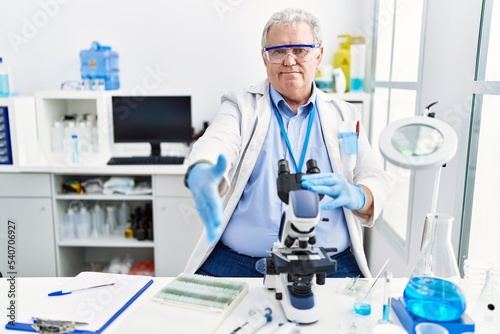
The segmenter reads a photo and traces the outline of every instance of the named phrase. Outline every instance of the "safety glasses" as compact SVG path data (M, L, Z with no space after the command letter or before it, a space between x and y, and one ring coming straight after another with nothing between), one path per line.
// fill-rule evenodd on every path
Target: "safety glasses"
M272 63L282 63L289 55L293 57L297 63L301 63L306 62L310 60L314 57L316 49L321 45L317 44L286 44L277 46L265 47L264 50L265 56L268 61Z

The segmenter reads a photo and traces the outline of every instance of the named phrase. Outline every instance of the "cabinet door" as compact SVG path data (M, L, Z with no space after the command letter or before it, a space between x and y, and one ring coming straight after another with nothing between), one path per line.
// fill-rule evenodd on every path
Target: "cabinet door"
M158 197L156 201L155 209L156 213L154 226L155 230L155 272L156 276L176 276L182 272L203 230L203 224L195 208L194 202L191 198L177 197L179 198L163 197Z
M16 266L17 276L24 277L34 277L39 276L52 277L56 276L56 268L55 249L53 225L53 218L51 206L51 200L48 198L0 198L0 219L2 224L7 225L9 220L14 222L16 227ZM6 257L6 247L2 247L3 252L1 255ZM1 231L6 231L6 228Z

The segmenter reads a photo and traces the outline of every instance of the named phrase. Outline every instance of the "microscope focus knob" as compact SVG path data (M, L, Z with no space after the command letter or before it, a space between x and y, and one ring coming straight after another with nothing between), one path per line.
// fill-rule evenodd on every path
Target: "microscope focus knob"
M285 246L289 248L293 245L296 239L290 236L287 236L284 242Z

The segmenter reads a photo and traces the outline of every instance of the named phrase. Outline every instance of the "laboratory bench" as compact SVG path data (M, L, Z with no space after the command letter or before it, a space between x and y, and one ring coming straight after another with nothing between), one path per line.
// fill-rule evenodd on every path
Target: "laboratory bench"
M272 320L256 332L262 334L274 332L279 323L285 323L286 319L279 301L275 300L274 291L266 289L261 278L229 278L233 280L243 280L249 284L249 292L229 315L225 319L215 318L212 312L179 307L174 310L152 300L153 296L174 278L168 277L154 277L152 285L103 331L103 334L168 333L185 334L200 333L228 334L245 323L248 319L250 310L263 310L267 307L271 309ZM320 309L320 318L316 323L298 326L301 334L315 333L355 333L351 331L342 331L343 327L350 328L354 324L367 326L368 334L382 317L383 295L383 285L375 285L372 298L372 313L367 316L360 316L353 313L354 296L346 292L346 287L351 283L352 279L327 279L325 285L313 285L315 300ZM48 292L58 290L71 278L59 277L57 278L17 278L17 294L16 305L19 318L25 316L29 306L45 297ZM403 290L407 282L405 278L393 279L392 288L393 296L398 296ZM391 309L390 319L397 325L401 325ZM3 324L0 331L10 334L21 333L17 331L3 329ZM1 294L0 301L5 300L1 305L6 305L7 294ZM0 284L7 284L6 278L2 278ZM7 291L3 287L0 291Z

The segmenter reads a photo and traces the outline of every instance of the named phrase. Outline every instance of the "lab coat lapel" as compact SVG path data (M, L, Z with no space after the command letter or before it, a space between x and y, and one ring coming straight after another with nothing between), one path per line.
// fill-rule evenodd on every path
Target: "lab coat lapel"
M320 91L316 103L321 121L321 126L325 143L329 156L333 171L336 173L345 174L341 162L339 143L339 131L340 125L343 120L343 115L341 115L341 110L336 105L332 106L332 101L325 101Z

